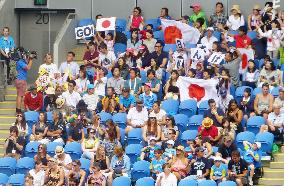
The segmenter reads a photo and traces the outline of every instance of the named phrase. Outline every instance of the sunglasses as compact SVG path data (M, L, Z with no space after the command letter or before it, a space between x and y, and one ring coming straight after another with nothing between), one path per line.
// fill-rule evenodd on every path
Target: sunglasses
M150 117L150 119L157 119L154 117Z
M40 146L39 148L38 146L38 149L42 149L44 148Z
M166 119L166 121L170 121L172 119Z
M15 115L18 117L23 117L23 116L19 114L20 115Z
M94 134L96 132L90 132L90 134Z

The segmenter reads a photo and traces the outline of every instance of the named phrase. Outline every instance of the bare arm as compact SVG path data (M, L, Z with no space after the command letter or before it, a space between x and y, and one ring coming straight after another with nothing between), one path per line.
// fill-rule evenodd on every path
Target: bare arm
M260 114L259 111L258 107L259 97L257 94L256 97L254 101L254 109L257 114Z

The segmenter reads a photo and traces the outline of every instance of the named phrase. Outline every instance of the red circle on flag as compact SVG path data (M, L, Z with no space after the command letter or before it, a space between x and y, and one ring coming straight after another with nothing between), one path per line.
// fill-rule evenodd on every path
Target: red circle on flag
M188 94L190 98L196 98L198 102L199 101L205 96L205 89L196 84L191 84L188 88Z
M105 28L109 27L111 24L112 23L108 20L106 20L102 22L102 27Z

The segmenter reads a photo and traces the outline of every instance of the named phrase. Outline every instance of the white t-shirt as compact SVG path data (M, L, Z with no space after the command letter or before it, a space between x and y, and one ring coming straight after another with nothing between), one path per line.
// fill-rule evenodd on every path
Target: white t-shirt
M137 107L134 107L130 109L127 115L127 119L131 120L131 123L136 126L139 126L143 125L147 120L148 122L148 112L146 108L143 108L141 112L138 112L136 108Z
M87 78L83 79L79 78L75 80L77 88L79 88L76 90L80 93L82 93L87 90L87 85L90 84L89 80Z
M43 63L45 64L40 65L39 70L40 72L41 69L45 69L49 74L49 76L53 78L54 76L54 72L55 74L58 70L57 65L53 63L49 64Z
M108 51L108 53L106 54L100 53L99 56L99 62L101 65L102 66L106 68L109 68L112 64L114 60L115 62L116 58L116 57L113 51Z
M164 177L161 179L161 186L177 186L177 180L176 176L172 173L170 173L168 177L165 177L165 176L164 172L163 172L159 174L157 178L157 180L160 179L161 175L162 176ZM156 186L157 186L157 181L155 185Z
M85 94L83 97L84 102L88 105L88 109L94 111L96 109L99 99L98 95L95 93L93 94Z
M95 89L94 89L97 94L97 95L101 96L105 96L106 88L107 81L107 77L105 77L101 78L101 80L103 82L98 82L98 80L95 80L94 85Z
M60 163L66 165L70 164L71 162L72 164L72 160L70 155L65 153L65 157L63 161L60 161L57 157L57 155L54 156L54 157L58 162L59 165ZM68 174L69 170L64 167L63 169L66 176Z
M157 120L157 121L161 121L163 118L164 117L168 114L162 109L159 109L161 110L157 113L154 112L154 110L149 114L154 115L155 115L155 116Z
M213 43L216 41L218 41L216 37L212 36L209 38L206 36L204 36L201 40L201 44L205 46L206 46L207 49L212 49Z
M44 184L45 172L46 171L42 170L37 173L36 174L35 169L33 169L29 171L29 173L33 178L33 186L43 186Z
M239 17L236 19L235 19L234 15L230 15L228 19L226 25L227 23L227 25L230 29L231 30L235 30L235 31L239 29L240 26L244 26L245 24L244 18L243 16Z
M62 93L62 97L66 99L65 100L67 106L71 106L76 107L76 106L81 99L81 97L79 93L74 91L73 91L71 95L69 91L67 91Z

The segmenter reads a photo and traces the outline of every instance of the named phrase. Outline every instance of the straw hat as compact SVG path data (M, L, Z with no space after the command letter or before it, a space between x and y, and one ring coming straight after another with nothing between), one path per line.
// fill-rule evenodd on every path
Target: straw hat
M239 13L241 13L240 8L240 6L238 5L233 5L231 9L232 10L230 11L235 10Z
M179 150L184 152L184 147L180 145L177 147L176 146L176 150Z
M55 89L52 87L48 87L46 91L44 92L49 95L54 95L55 93Z
M58 109L62 108L62 107L65 103L65 99L62 97L58 97L56 100L56 104Z
M261 9L259 5L257 3L255 6L254 4L253 10L259 10L260 12Z
M210 128L213 124L213 120L211 118L207 117L205 118L204 118L202 122L202 126L206 128Z

